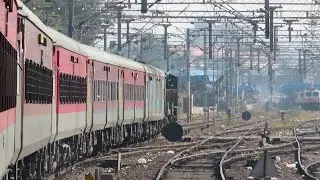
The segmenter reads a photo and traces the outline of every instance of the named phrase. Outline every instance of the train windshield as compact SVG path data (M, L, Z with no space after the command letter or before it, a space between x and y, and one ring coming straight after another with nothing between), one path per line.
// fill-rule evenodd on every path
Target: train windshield
M318 97L319 96L319 92L313 92L313 97Z
M306 97L311 97L311 92L306 92Z

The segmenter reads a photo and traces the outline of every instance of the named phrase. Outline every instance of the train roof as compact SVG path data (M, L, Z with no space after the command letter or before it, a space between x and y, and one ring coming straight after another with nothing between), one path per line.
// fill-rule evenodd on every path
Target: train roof
M17 0L17 4L19 8L18 9L18 14L25 17L26 18L31 22L44 33L52 40L52 39L49 35L47 30L47 26L43 23L42 22L32 11L19 0Z
M119 63L113 59L107 58L105 52L96 48L87 45L81 44L80 43L80 47L83 53L84 51L85 55L87 55L89 59L95 60L101 62L114 65L119 66Z
M134 61L127 58L116 55L111 53L105 52L96 48L92 47L87 45L81 44L81 50L87 55L89 59L92 59L97 61L114 65L134 70L143 71L144 73L144 65L140 63Z
M164 71L160 69L159 69L154 66L148 64L144 64L145 68L147 73L155 75L160 77L164 77L166 76Z
M57 31L50 27L47 27L47 30L49 35L52 39L54 41L54 45L62 47L69 50L73 52L81 55L85 55L86 54L82 51L80 46L81 44L75 40L65 35L64 34Z

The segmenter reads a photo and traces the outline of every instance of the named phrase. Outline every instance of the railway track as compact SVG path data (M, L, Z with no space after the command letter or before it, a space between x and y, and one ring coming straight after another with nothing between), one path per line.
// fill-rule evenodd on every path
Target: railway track
M96 163L102 162L109 158L113 159L117 158L119 151L124 159L132 157L142 156L147 153L166 153L166 151L173 150L177 153L182 152L186 150L191 148L197 144L201 143L204 140L195 141L188 143L182 143L167 145L169 144L162 145L158 145L146 147L124 147L116 149L111 151L111 153L105 154L100 154L100 156L92 157L87 158L79 162L77 162L71 166L64 169L58 174L54 174L45 179L53 179L63 177L75 167L80 167L86 164L92 164L94 167ZM187 124L182 125L184 129L188 129L190 130L203 128L205 129L209 127L209 126L215 122L211 121L208 121L206 122L199 122ZM222 140L227 143L222 143L216 142L212 144L206 144L198 148L203 150L212 148L221 149L225 147L229 146L235 142L231 140ZM247 131L247 128L242 128L257 123L255 122L248 122L246 123L235 126L231 129L224 131L224 133L227 132L230 134L233 133L239 133ZM215 121L218 122L223 122L224 118L220 118ZM241 118L239 117L233 117L234 120ZM142 146L138 144L134 146ZM193 139L197 140L197 138ZM198 132L201 133L203 132Z
M216 149L211 147L205 150L204 147L208 142L212 141L215 136L224 135L234 133L244 132L243 135L248 133L255 127L253 126L250 128L228 130L217 133L213 136L210 137L179 153L172 158L166 163L162 166L155 180L166 179L183 179L187 178L196 179L209 179L213 177L220 177L219 167L219 163L224 154L228 147L232 144L238 144L238 142L230 142L226 143L221 147ZM250 127L251 122L246 125ZM201 150L199 153L199 148ZM214 169L214 172L211 171Z
M297 146L297 156L299 168L300 168L304 176L309 180L320 180L320 174L315 172L317 171L319 172L320 159L316 160L315 161L310 157L306 156L304 157L304 161L302 156L303 152L308 156L307 151L305 147L305 143L302 141L300 136L315 135L319 135L320 131L319 127L317 126L314 128L312 128L316 131L308 131L300 132L299 134L298 130L299 126L305 126L307 122L308 123L319 122L320 120L311 120L302 124L302 123L294 127L293 132L295 137L295 141ZM320 151L319 152L320 146L314 150L318 152L316 156L319 157ZM306 165L303 161L308 162L308 164ZM312 161L314 162L309 162L307 161Z
M181 151L193 145L198 142L192 142L188 143L182 143L171 145L152 146L146 147L123 147L116 149L112 149L109 153L105 154L100 154L100 156L89 157L74 163L70 166L64 168L57 173L56 174L52 174L46 177L45 179L47 180L51 180L64 175L73 169L73 167L76 167L93 162L100 162L105 160L108 158L113 158L117 157L119 153L121 153L123 158L124 157L129 156L134 156L150 152L164 152L170 150ZM184 130L188 129L188 133L191 130L196 129L200 127L207 127L208 123L209 124L213 122L196 122L198 123L183 124L182 126ZM135 146L139 146L139 144L141 145L143 142L142 143L135 144ZM196 118L200 118L202 117L198 117Z

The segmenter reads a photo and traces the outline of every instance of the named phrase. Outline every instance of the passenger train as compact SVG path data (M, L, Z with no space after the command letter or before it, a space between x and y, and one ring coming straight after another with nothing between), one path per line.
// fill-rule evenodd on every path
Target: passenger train
M168 112L177 112L165 110L166 103L166 74L160 69L84 45L46 26L23 4L18 0L5 0L0 2L0 121L0 179L8 180L12 179L21 180L43 179L46 175L56 173L62 168L86 157L90 157L100 152L106 152L110 148L115 148L127 144L145 140L154 137L160 133L167 120L166 116L173 117Z

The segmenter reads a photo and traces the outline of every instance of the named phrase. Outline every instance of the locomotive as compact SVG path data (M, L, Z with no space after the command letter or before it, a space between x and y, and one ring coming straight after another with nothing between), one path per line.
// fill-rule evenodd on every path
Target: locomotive
M319 110L320 108L320 91L314 88L308 88L301 92L299 93L298 102L300 105L301 109L306 110Z
M95 155L99 152L107 152L110 148L114 148L156 137L168 121L168 118L175 119L177 115L173 107L177 106L177 94L169 99L166 93L166 74L161 70L155 67L102 51L80 43L64 35L45 25L19 0L5 0L0 2L0 20L0 175L0 179L9 180L9 179L24 180L43 179L46 175L56 173L64 167L82 159Z

